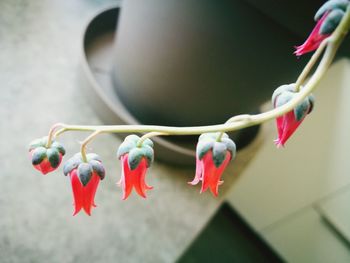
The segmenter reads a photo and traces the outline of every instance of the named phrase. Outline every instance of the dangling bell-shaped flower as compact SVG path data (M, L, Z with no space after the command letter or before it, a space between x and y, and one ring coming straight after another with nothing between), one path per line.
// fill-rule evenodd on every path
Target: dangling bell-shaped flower
M64 168L64 174L70 177L73 194L74 202L74 211L73 215L76 215L82 208L86 214L90 216L92 207L96 207L95 201L94 201L97 188L99 184L100 180L103 180L105 176L105 170L102 164L101 160L97 154L91 153L86 155L87 159L87 162L84 162L80 153L77 153L70 159L65 163Z
M209 188L213 195L216 196L218 195L218 186L223 183L221 177L230 160L234 159L236 154L236 146L234 142L230 139L226 133L223 134L219 140L218 139L220 133L205 133L200 136L198 142L196 149L196 170L195 177L192 182L189 182L189 184L194 185L199 184L197 183L202 182L200 193L205 192Z
M47 137L42 137L44 138L37 139L31 142L29 147L29 151L32 163L33 166L44 175L58 168L62 160L62 158L65 154L65 149L60 143L56 141L52 141L51 145L47 148Z
M340 22L344 15L348 5L350 1L346 0L330 0L325 3L317 12L315 16L315 20L317 22L315 27L305 42L301 45L296 47L295 55L300 56L309 52L316 50L319 46L323 40L330 36L330 35L336 28Z
M312 111L314 104L314 99L313 95L310 95L293 110L281 116L276 118L277 132L278 130L278 137L275 141L276 146L279 147L284 146L286 142L290 137L296 130L302 122L306 116L308 114ZM273 94L272 99L272 103L274 108L280 107L290 101L297 93L295 90L295 84L291 84L287 85L283 85L276 89Z
M146 191L154 188L145 183L145 177L147 170L150 166L154 159L153 142L149 139L143 140L142 145L138 145L140 137L136 135L128 135L118 149L117 156L121 161L122 165L122 169L121 178L118 184L123 190L123 194L122 198L123 200L127 199L131 192L134 187L136 191L141 197L146 198Z

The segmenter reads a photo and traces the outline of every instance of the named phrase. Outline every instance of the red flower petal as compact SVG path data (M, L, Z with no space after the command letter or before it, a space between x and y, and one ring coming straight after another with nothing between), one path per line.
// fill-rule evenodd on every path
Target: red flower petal
M302 120L298 121L296 119L293 111L291 111L286 114L282 116L277 118L276 123L277 123L278 135L278 139L275 140L275 144L279 147L283 146L299 126L304 119L304 117Z
M329 13L330 12L326 12L322 17L323 18L319 19L315 27L309 36L306 40L302 45L296 47L296 51L294 53L295 55L300 56L309 52L316 50L319 46L323 40L329 36L329 34L323 35L319 33L322 24L326 18Z
M192 185L195 185L199 183L202 179L203 164L201 160L200 161L198 157L196 157L196 166L195 179L194 177L193 181L189 182L188 183Z
M77 169L73 169L69 174L71 181L72 190L73 194L74 204L74 211L73 216L77 214L81 209L83 207L84 199L83 194L84 196L83 186L80 181L77 174Z
M74 205L75 209L73 215L74 216L75 215L83 208L87 215L91 216L91 209L92 207L96 207L94 200L96 192L98 186L100 181L100 177L95 173L94 172L90 180L86 186L84 187L79 179L78 175L77 174L77 169L74 169L69 175L71 179L72 191L73 191Z
M209 188L215 197L218 195L218 186L222 184L221 177L224 171L231 159L231 153L227 151L225 159L222 164L218 167L216 167L213 161L212 151L208 151L200 161L197 157L196 164L196 174L194 180L188 184L196 185L200 181L202 181L202 185L200 193L205 192Z
M118 184L122 187L123 191L123 195L122 198L123 200L127 199L131 192L133 187L134 187L137 193L144 198L146 198L146 190L149 190L154 188L146 184L145 180L145 176L147 171L147 163L145 158L142 158L142 159L136 169L132 170L129 168L128 159L128 154L126 154L121 157L122 165L122 173L121 178Z
M87 215L88 214L90 217L91 213L91 208L93 207L94 203L94 199L97 188L100 180L99 176L95 173L94 172L90 180L86 186L84 187L83 188L83 208Z

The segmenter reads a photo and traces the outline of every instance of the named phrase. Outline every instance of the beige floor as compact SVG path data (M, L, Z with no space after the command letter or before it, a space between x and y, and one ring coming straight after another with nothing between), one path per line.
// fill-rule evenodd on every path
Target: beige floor
M52 263L107 262L173 262L191 242L220 205L227 190L235 177L244 168L253 153L248 149L241 153L234 165L229 168L221 194L221 198L215 200L209 193L199 195L199 187L191 187L186 184L194 177L194 170L171 167L160 163L155 163L148 174L148 183L154 187L147 200L142 200L133 194L126 202L121 201L121 190L116 185L120 175L120 165L116 157L116 150L121 141L113 136L103 135L89 146L89 150L96 152L102 157L107 171L106 179L100 185L96 198L98 208L93 211L93 217L88 217L83 214L73 217L72 196L68 179L59 171L43 177L32 168L28 158L27 145L34 138L46 135L50 126L57 122L88 124L102 124L85 98L77 79L82 32L89 18L97 11L116 2L87 0L82 1L22 0L10 1L0 1L0 74L1 92L0 97L1 137L0 164L1 169L0 182L0 262L48 262ZM67 148L67 159L79 150L79 142L87 135L82 133L63 134L61 141ZM251 148L259 147L258 140Z

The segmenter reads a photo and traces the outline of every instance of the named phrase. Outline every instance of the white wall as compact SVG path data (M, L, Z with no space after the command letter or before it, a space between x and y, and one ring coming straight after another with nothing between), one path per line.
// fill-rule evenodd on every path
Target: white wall
M289 261L318 262L350 262L350 251L338 237L332 229L328 227L322 219L323 215L317 207L325 200L334 196L338 191L350 188L350 60L341 60L332 66L315 93L316 103L314 110L305 120L283 149L276 149L272 141L276 136L275 123L271 122L264 125L263 129L269 130L266 140L254 159L236 182L228 196L229 203ZM331 257L331 252L336 252L335 258ZM350 225L350 211L348 220ZM303 230L304 226L308 231Z

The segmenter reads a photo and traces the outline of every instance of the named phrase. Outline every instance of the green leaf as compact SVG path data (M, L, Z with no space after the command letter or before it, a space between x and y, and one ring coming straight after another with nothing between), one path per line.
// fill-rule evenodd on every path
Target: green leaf
M91 160L89 163L91 166L94 172L96 172L98 176L99 176L101 180L103 180L105 176L105 171L104 167L101 162L95 160Z
M347 0L331 0L329 1L328 1L320 7L316 14L314 18L316 22L317 21L323 16L325 12L332 10L339 9L343 11L346 11L349 1Z
M51 167L55 168L59 166L60 161L59 154L58 150L55 148L51 148L46 150L48 151L46 152L49 163L50 161Z
M75 154L75 155L71 158L64 164L63 171L65 176L67 176L70 172L78 167L82 162L80 155Z
M119 147L117 152L117 156L119 160L124 154L129 153L131 149L136 148L136 144L132 141L124 141Z
M221 141L226 144L227 150L231 152L231 160L234 160L236 156L236 145L233 140L232 140L229 138L225 138Z
M30 151L36 148L41 147L45 147L45 142L43 142L43 138L38 138L40 139L36 139L31 142L30 141L29 147L29 151Z
M98 155L94 153L90 153L86 155L88 163L90 160L95 160L101 162L102 162L102 161L99 155Z
M148 138L144 140L142 144L142 146L146 146L145 145L149 146L153 148L154 145L151 139Z
M215 142L216 141L212 139L207 137L206 139L201 139L203 140L198 141L196 149L196 155L199 160L201 160L208 151L212 149Z
M320 28L320 34L327 35L327 34L331 34L336 28L339 24L343 17L345 13L345 12L339 9L334 9L336 10L333 10L328 14L326 18L323 22Z
M128 157L128 163L131 170L133 170L137 168L143 156L143 152L141 148L134 148L129 152Z
M65 155L66 152L63 146L59 142L55 141L51 144L51 147L53 147L57 149L62 155Z
M294 114L297 121L301 121L308 113L310 108L310 103L308 98L306 98L303 102L298 105L294 110Z
M225 160L227 149L226 144L221 142L215 142L213 146L213 160L216 167L220 167L220 166L223 162Z
M136 144L140 138L140 137L134 134L130 134L132 135L127 135L129 136L125 137L124 141L128 141L136 143L135 144L136 146Z
M294 93L295 91L295 85L293 82L292 84L288 84L282 85L276 89L273 93L272 98L272 105L276 106L276 101L277 97L286 92L289 92Z
M80 180L80 182L84 185L82 186L86 186L90 180L91 179L93 170L90 164L88 163L81 163L78 167L78 176Z
M154 158L154 151L152 147L148 145L144 145L141 149L142 150L142 154L146 159L147 163L147 167L150 167L152 162L153 162Z
M46 155L46 148L42 147L39 147L34 150L33 149L32 156L32 163L33 165L37 165L41 163L47 156Z
M287 103L293 98L295 93L289 92L290 91L286 91L282 93L276 98L275 108L277 108Z

